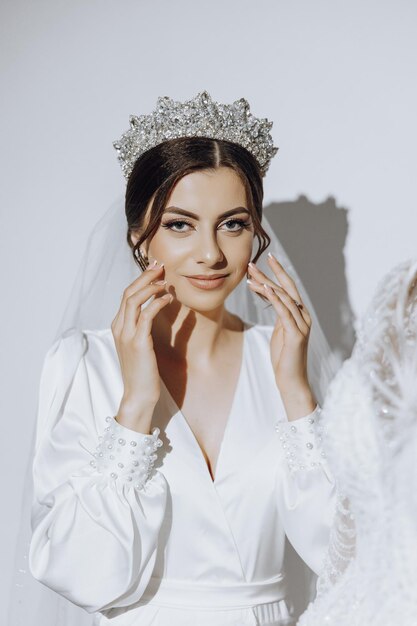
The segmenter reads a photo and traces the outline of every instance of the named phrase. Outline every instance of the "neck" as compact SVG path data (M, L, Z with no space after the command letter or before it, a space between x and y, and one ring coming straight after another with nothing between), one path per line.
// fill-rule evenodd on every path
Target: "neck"
M204 366L213 359L221 343L225 342L230 338L231 332L242 331L242 325L239 319L225 309L223 304L216 309L208 311L197 311L175 302L163 308L154 319L152 327L152 337L154 341L155 350L161 354L168 355L171 360L186 361L194 367Z

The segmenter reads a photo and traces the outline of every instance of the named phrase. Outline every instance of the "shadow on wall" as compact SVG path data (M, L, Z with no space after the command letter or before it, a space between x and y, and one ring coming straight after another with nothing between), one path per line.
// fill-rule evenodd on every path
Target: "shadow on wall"
M306 288L315 308L323 330L332 350L340 364L350 356L356 339L354 325L355 317L349 302L345 269L344 248L348 231L348 215L346 209L337 207L334 198L330 197L322 204L315 204L309 201L306 196L300 196L296 201L273 203L264 207L265 214ZM284 566L288 588L288 602L293 608L295 621L304 612L310 600L315 598L317 577L304 563L286 538Z
M344 247L348 231L348 217L346 209L337 207L335 199L330 196L325 202L318 204L311 203L306 196L301 195L297 200L289 202L275 202L264 207L265 214L291 260L302 281L306 287L324 332L332 350L341 362L350 356L356 338L354 328L355 316L349 303L345 269Z

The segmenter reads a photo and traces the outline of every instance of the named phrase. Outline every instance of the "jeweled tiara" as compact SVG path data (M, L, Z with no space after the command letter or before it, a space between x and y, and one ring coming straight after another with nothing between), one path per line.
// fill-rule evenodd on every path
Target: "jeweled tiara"
M199 93L192 99L183 103L164 96L158 97L156 109L150 115L130 116L130 129L124 133L120 139L113 142L124 176L128 179L137 158L151 148L169 139L195 136L229 140L246 148L258 161L262 175L265 176L272 158L280 148L274 146L270 132L273 122L265 118L257 118L251 113L248 101L242 98L229 105L214 101L206 90Z

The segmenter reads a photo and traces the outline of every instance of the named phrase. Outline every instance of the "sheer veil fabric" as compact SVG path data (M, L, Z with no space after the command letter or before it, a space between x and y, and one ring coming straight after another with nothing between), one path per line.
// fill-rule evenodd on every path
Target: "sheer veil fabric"
M109 328L119 306L123 291L138 275L141 271L134 261L126 239L126 220L124 212L124 198L117 198L95 226L91 233L64 313L54 336L54 342L74 328L79 330ZM96 623L94 616L34 579L29 570L28 557L31 534L31 506L33 494L32 464L45 424L41 407L50 401L58 411L63 399L58 394L53 399L39 397L35 418L31 426L32 430L31 443L22 498L21 521L17 542L12 591L10 600L8 626L90 626ZM274 280L265 255L270 251L275 255L295 281L300 294L312 317L308 356L308 366L309 380L318 402L321 406L327 389L339 366L338 359L331 351L307 292L284 249L264 215L261 223L271 239L270 247L258 259L257 266ZM250 291L244 279L226 299L226 308L243 319L258 324L274 325L276 320L275 310ZM82 355L71 354L72 361L66 369L65 376L72 376ZM65 374L58 372L53 372L57 379ZM257 243L255 239L253 253L257 251ZM63 380L61 388L67 388Z
M417 448L417 259L409 259L393 268L381 279L365 314L357 325L357 339L351 357L344 362L331 383L322 408L322 418L326 436L324 444L329 464L335 477L339 493L327 556L317 583L317 596L297 623L302 626L415 626L417 618L417 496L417 473L415 460Z

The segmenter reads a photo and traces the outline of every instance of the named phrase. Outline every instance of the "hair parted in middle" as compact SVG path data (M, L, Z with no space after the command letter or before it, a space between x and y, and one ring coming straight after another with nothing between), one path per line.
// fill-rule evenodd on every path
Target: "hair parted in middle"
M201 170L215 170L221 167L230 167L236 172L245 187L248 209L251 213L254 227L254 235L259 243L258 249L252 261L255 262L270 243L270 238L261 225L263 206L263 185L261 172L258 163L253 155L243 147L230 141L201 137L182 137L165 141L145 152L137 159L127 182L125 198L125 211L128 225L127 236L128 245L132 249L135 262L139 265L137 257L141 243L154 235L158 228L170 194L177 182L187 174ZM153 198L147 227L144 226L144 221L149 204ZM132 233L141 233L135 245L131 238Z

